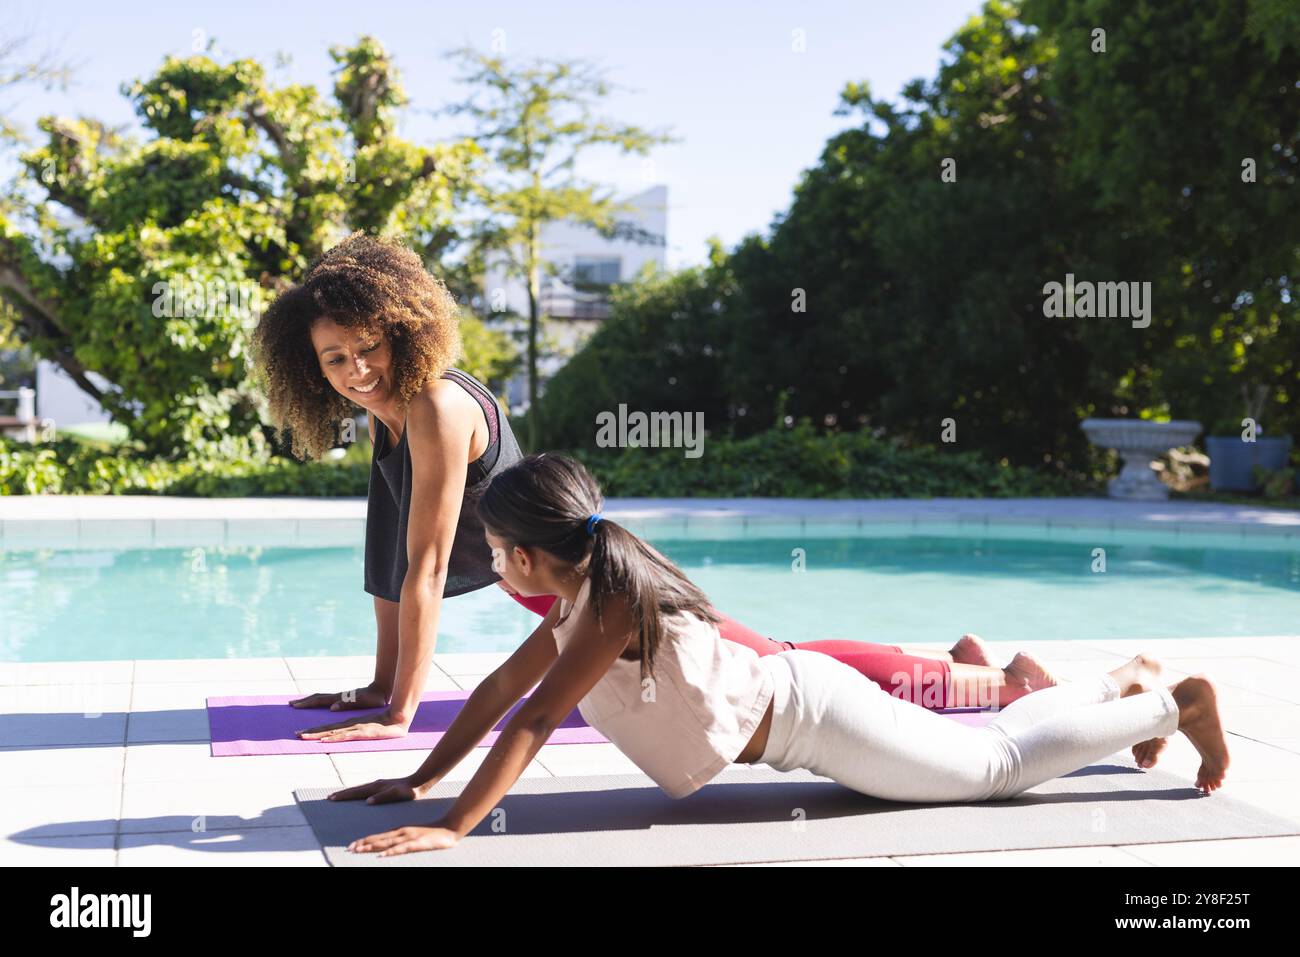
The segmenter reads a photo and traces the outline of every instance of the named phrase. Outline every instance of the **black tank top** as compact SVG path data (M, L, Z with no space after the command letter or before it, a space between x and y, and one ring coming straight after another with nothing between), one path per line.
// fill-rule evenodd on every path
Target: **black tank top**
M395 448L390 448L389 432L378 417L374 415L375 436L369 480L364 562L364 591L392 602L398 602L408 566L406 537L412 486L412 467L406 427ZM509 424L490 391L470 375L453 367L442 376L457 383L479 402L489 426L489 443L483 454L468 466L466 486L450 557L444 598L473 591L497 582L502 577L492 569L491 551L485 540L483 527L475 513L475 504L493 477L523 457Z

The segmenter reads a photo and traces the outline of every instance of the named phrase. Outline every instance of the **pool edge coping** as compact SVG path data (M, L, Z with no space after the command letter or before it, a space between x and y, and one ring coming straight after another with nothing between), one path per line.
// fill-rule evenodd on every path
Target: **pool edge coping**
M1300 545L1300 512L1256 506L1177 501L1126 502L1100 498L986 499L708 499L610 498L603 512L645 535L750 537L751 531L818 535L843 531L855 535L891 528L904 534L944 533L966 538L997 531L1046 532L1049 539L1140 534L1186 541L1209 538L1222 544L1245 543L1288 548ZM0 548L249 546L322 547L358 544L364 538L367 498L186 498L170 496L43 496L0 497Z

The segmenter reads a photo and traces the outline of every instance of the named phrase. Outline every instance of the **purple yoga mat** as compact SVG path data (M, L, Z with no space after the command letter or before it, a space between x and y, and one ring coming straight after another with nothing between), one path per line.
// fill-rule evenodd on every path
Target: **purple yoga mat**
M332 743L298 739L297 731L348 718L364 712L332 712L328 709L297 709L287 704L299 695L208 697L207 704L213 757L411 750L431 750L449 727L469 696L470 691L444 691L424 693L411 728L403 738ZM608 739L587 724L576 708L548 740L548 744L607 743ZM965 708L938 712L965 724L978 727L990 720L996 712ZM481 748L494 744L500 731L522 704L522 699L480 743Z
M207 705L213 756L275 755L402 750L431 750L449 727L469 696L469 690L424 693L411 726L404 738L328 743L298 738L295 732L349 718L366 712L334 712L327 709L302 709L289 707L288 702L302 695L208 697ZM548 740L549 744L605 743L608 739L587 724L575 708ZM525 697L510 710L494 730L478 746L492 746L501 730L523 703Z

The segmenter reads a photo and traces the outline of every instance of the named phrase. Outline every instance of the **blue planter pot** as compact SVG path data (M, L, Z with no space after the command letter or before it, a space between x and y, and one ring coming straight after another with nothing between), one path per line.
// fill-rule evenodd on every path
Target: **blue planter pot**
M1206 450L1210 459L1209 478L1211 488L1217 491L1257 491L1261 487L1253 480L1252 469L1257 465L1270 469L1280 469L1286 466L1292 445L1292 438L1288 435L1280 437L1260 437L1254 442L1245 442L1238 436L1223 437L1213 436L1206 438Z

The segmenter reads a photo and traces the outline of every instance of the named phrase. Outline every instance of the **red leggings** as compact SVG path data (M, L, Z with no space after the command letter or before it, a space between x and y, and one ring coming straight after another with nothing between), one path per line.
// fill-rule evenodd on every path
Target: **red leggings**
M723 614L718 627L721 638L752 648L760 656L796 649L816 651L830 656L849 665L892 694L927 708L939 709L948 707L953 694L950 685L950 666L948 661L906 654L900 647L851 640L831 639L799 643L779 641L762 636ZM553 595L523 596L514 595L515 601L544 618L557 598Z

